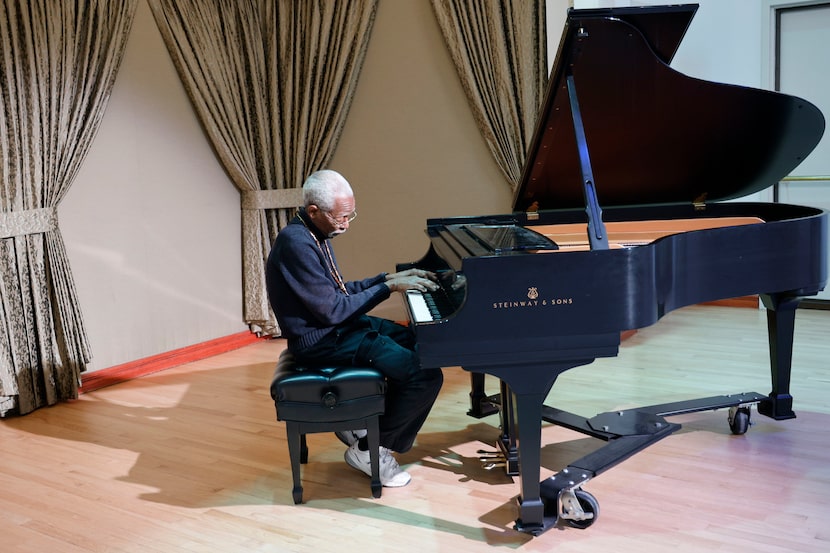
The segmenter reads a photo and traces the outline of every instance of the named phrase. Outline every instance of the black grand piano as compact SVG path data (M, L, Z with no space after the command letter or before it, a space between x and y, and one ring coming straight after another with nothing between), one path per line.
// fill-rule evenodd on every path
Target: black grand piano
M816 146L824 131L824 117L806 100L778 93L704 81L680 74L668 66L697 8L696 4L658 7L570 10L512 214L427 220L430 248L422 260L397 266L429 268L441 275L442 291L431 296L407 294L410 321L418 338L421 366L460 366L472 373L472 416L486 416L492 403L501 418L500 446L509 472L522 478L516 529L536 536L556 524L585 528L595 521L599 504L582 486L592 478L680 428L665 416L727 407L733 433L746 432L751 407L776 420L795 418L789 387L795 313L799 300L823 290L827 277L827 213L819 209L785 204L726 202L770 187L796 167ZM588 419L543 404L557 377L563 372L618 353L622 331L650 326L670 311L690 304L759 294L767 310L772 391L767 395L747 392L601 414ZM606 441L605 445L540 483L541 421L554 423ZM499 378L501 393L487 397L483 385L485 373Z

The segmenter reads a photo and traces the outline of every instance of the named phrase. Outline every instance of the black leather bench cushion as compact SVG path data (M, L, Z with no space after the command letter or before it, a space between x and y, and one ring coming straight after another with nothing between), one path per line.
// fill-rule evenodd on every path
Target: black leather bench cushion
M286 351L280 356L271 385L271 395L275 402L278 420L285 421L320 422L332 422L352 420L383 414L385 407L386 382L379 372L371 368L355 367L306 367L295 364L293 356Z

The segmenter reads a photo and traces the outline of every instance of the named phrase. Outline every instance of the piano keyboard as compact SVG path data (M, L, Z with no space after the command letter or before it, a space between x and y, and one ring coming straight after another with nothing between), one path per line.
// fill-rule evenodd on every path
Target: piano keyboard
M422 292L414 290L408 290L405 294L414 323L425 323L440 320L447 317L457 309L455 302L449 297L446 289L442 288L434 292Z

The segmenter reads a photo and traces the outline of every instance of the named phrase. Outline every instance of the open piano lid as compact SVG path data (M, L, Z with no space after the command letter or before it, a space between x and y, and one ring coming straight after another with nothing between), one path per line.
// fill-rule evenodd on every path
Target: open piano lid
M815 106L799 98L775 92L698 80L668 67L696 11L697 4L671 6L570 10L522 178L513 201L515 212L585 207L581 168L566 81L572 75L580 109L598 202L601 207L689 203L737 198L765 189L785 177L816 147L824 131L824 117Z

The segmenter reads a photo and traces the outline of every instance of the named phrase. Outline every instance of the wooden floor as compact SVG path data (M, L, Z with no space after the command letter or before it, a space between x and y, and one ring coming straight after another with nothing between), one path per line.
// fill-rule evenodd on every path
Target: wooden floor
M309 435L310 463L304 467L305 505L292 504L289 462L282 423L277 423L268 387L275 360L285 344L280 340L261 342L235 351L86 394L79 400L0 422L0 552L154 552L389 551L658 552L828 552L830 544L830 310L798 312L792 389L798 418L777 422L753 412L753 426L743 437L730 435L724 410L673 417L684 428L589 482L585 488L599 500L600 516L588 530L553 529L536 538L512 530L518 484L498 470L484 470L476 453L496 439L495 417L479 420L467 417L468 374L459 369L445 369L445 387L414 449L399 458L414 478L405 489L385 489L381 499L371 499L368 479L342 462L343 446L330 434ZM764 312L755 309L696 306L677 311L623 342L619 356L566 372L555 386L547 403L587 416L614 409L729 393L770 390ZM545 478L602 443L547 424L543 430L542 472Z

